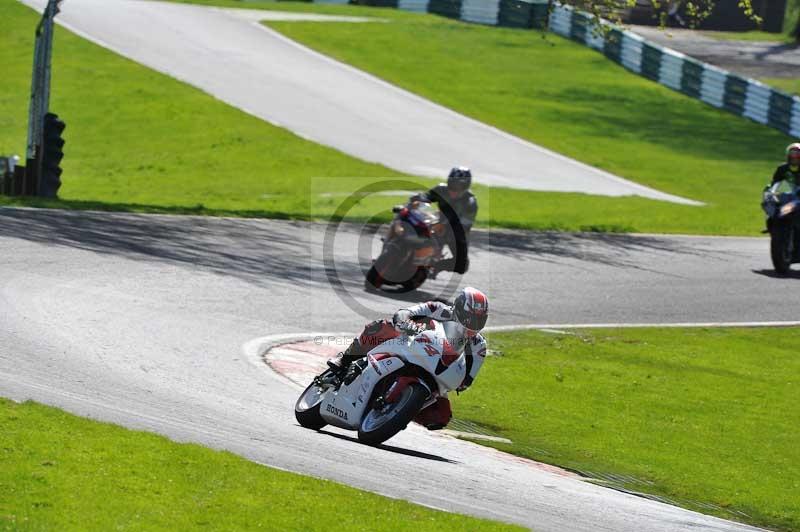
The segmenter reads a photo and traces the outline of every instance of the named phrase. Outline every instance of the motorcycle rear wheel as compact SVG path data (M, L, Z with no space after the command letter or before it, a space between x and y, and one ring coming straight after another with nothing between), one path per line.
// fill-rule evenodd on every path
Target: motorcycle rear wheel
M314 430L319 430L328 424L322 417L320 411L321 403L325 392L313 381L303 392L298 399L295 406L295 418L302 427Z
M423 385L413 382L406 387L396 401L380 406L375 403L384 396L374 397L362 421L358 431L358 439L363 443L374 446L382 443L406 428L423 406L428 396L428 392Z
M794 242L794 231L792 225L782 225L775 226L772 232L770 249L772 262L776 273L783 275L788 274L792 261Z

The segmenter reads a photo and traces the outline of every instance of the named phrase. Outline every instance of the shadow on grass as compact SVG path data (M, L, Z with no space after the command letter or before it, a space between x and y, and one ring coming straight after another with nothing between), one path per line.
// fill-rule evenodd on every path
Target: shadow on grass
M726 120L713 119L698 120L696 105L664 105L664 95L657 91L603 91L582 87L572 87L558 94L558 99L568 101L574 104L570 109L559 107L556 118L565 122L579 124L588 131L600 132L607 138L647 140L675 152L712 160L741 161L749 163L761 160L776 150L776 141L782 141L787 137L778 131L743 120L732 115ZM725 113L708 108L702 111L710 117L712 113ZM753 136L756 127L764 127L759 136ZM625 107L625 113L617 111L621 105ZM706 105L698 102L697 107ZM749 142L741 142L746 137Z

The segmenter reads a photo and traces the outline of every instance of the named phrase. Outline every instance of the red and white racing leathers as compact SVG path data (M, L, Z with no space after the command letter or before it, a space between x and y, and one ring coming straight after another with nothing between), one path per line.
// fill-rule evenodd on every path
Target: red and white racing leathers
M442 323L444 328L447 339L456 352L465 355L466 377L459 390L465 389L472 384L480 369L486 356L487 348L486 341L480 333L472 333L454 319L452 307L440 302L433 301L422 303L406 309L402 309L396 312L393 319L395 325L401 322L411 320L417 320L421 318L430 318Z
M482 335L469 331L453 319L452 307L440 302L431 301L396 311L392 321L380 320L367 324L362 332L345 352L340 363L346 367L352 362L363 357L375 347L398 336L397 324L411 320L418 321L428 318L442 323L448 341L456 352L463 356L466 367L466 375L458 391L463 391L473 383L484 361L487 351L487 344ZM414 420L430 429L443 428L449 421L452 415L448 398L443 397L435 404L422 411Z

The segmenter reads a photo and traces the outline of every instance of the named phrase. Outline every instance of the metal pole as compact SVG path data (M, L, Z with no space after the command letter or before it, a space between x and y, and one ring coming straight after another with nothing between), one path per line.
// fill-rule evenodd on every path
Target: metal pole
M54 18L60 12L59 5L62 0L50 0L49 9L49 16L46 18L44 26L44 41L45 45L42 88L42 97L44 113L49 113L50 89L52 54L54 31Z
M38 114L38 104L37 99L38 89L38 66L40 62L40 47L39 29L37 28L35 43L33 69L31 87L31 92L29 110L28 135L26 157L29 161L36 156L36 136L37 130L36 126L37 122L35 118Z
M53 20L59 11L59 5L62 0L49 0L35 33L34 63L33 67L29 113L28 136L26 155L26 171L23 186L23 193L29 193L34 186L33 194L38 193L41 176L44 116L49 110L52 47L53 33Z
M42 62L42 32L44 17L37 27L35 35L35 43L30 102L29 109L28 136L26 154L26 167L20 189L21 194L25 195L31 188L29 183L38 182L39 168L38 161L42 136L42 129L40 97L41 93L40 88L40 66Z

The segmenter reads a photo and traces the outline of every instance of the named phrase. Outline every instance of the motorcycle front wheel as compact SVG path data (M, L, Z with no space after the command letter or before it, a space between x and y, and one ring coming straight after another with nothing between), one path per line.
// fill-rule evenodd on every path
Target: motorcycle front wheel
M379 289L387 282L387 275L390 279L388 284L392 284L391 278L398 267L404 260L404 255L402 249L395 243L391 242L386 245L384 249L366 274L365 285L366 290Z
M318 385L316 379L303 392L296 403L295 408L295 418L302 427L314 430L319 430L328 424L320 415L320 407L324 396L325 390ZM325 377L325 373L321 376Z
M393 403L383 403L383 394L373 399L359 427L358 436L359 441L369 445L378 445L389 439L405 428L421 409L428 396L428 392L423 385L415 382L408 385Z
M794 231L793 226L786 224L779 224L773 229L771 237L771 257L774 268L777 273L783 275L789 271L794 251Z

